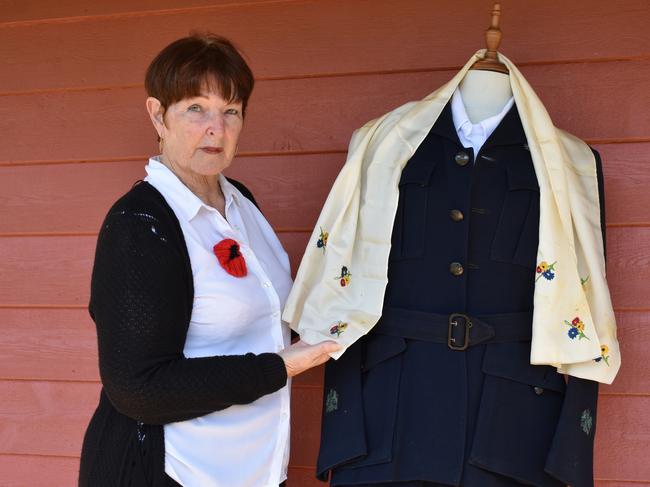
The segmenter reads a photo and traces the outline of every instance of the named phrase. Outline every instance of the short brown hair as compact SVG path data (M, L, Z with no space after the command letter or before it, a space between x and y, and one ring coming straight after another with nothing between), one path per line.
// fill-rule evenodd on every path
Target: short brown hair
M150 64L145 74L145 88L149 96L158 98L164 111L171 105L185 98L199 96L206 85L217 91L228 102L241 101L244 113L254 85L254 78L251 70L236 47L227 39L211 33L193 33L189 36L176 40L163 49Z

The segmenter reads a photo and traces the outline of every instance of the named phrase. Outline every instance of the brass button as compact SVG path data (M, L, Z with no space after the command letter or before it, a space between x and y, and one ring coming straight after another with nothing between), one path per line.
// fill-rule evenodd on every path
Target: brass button
M469 155L467 152L461 151L455 155L455 161L458 165L463 166L467 165L469 163L470 159Z
M449 214L451 219L455 222L459 222L463 220L464 218L463 212L457 209L452 209Z
M456 262L452 262L450 265L449 270L450 268L450 273L455 276L459 276L463 274L464 273L464 269L461 263Z
M534 389L535 394L539 395L543 394L544 390L542 387L535 386Z

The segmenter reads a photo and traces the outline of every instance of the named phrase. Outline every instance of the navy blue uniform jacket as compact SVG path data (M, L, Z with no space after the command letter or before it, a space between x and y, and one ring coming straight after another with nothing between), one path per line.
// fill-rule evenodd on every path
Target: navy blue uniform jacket
M321 444L316 473L324 480L331 474L331 485L360 485L391 482L395 485L410 485L409 480L468 487L507 487L525 485L549 487L593 485L593 447L598 383L559 375L552 367L530 365L529 360L539 218L539 187L517 109L514 105L477 155L459 143L448 105L405 168L400 179L400 197L394 226L383 315L376 327L337 360L326 365ZM602 179L600 160L596 155L602 202Z

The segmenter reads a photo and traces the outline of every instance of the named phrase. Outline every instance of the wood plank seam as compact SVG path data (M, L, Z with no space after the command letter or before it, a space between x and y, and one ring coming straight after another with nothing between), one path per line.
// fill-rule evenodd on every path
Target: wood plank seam
M15 28L48 25L65 24L87 22L110 20L119 20L155 16L175 15L200 12L230 8L246 7L260 5L288 4L293 3L300 3L304 0L268 0L255 2L241 3L233 0L233 2L224 4L189 7L183 7L154 10L149 10L108 14L104 14L73 16L42 19L1 22L0 29L7 28Z
M0 167L24 167L44 165L87 164L115 162L147 161L150 156L146 155L129 155L125 156L92 158L70 159L34 160L18 160L0 161ZM341 148L339 149L297 150L263 151L243 151L238 154L238 157L246 158L265 157L316 155L347 154L347 148ZM646 137L602 138L599 139L587 138L583 140L588 144L595 145L633 144L650 142L650 136Z
M150 156L144 155L130 155L128 156L96 158L70 159L46 160L18 161L0 161L0 167L32 166L45 165L78 164L85 164L113 162L147 161ZM347 154L347 148L344 149L306 150L257 151L243 151L238 153L238 157L243 158L288 156L287 157L295 156L314 155ZM650 137L648 137L648 142L650 142Z
M275 81L284 81L310 79L357 77L364 76L377 76L411 74L441 72L449 71L453 73L457 72L463 66L440 66L442 67L397 69L391 70L380 70L321 73L311 73L299 75L255 77L256 83ZM0 92L0 97L58 93L99 91L109 91L139 88L143 88L143 83L133 84L100 86L53 88ZM609 57L586 59L546 60L522 62L518 64L519 68L537 66L556 66L576 64L591 64L615 62L627 62L650 61L650 55L637 55L639 56L616 57Z

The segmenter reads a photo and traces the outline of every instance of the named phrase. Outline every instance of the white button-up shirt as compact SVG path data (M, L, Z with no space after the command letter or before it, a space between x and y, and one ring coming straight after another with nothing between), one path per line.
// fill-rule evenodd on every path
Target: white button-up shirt
M187 358L281 351L290 342L289 328L281 322L281 312L292 284L288 257L269 224L255 206L220 174L219 180L225 199L225 218L215 209L205 204L155 157L146 165L147 181L161 193L179 220L190 258L194 285L193 309L183 353ZM237 405L194 419L164 425L165 472L185 487L277 487L286 477L289 453L290 383L284 388L246 405ZM248 270L247 276L239 278L230 275L222 268L213 252L213 246L227 237L238 242Z
M460 90L457 89L453 94L451 104L453 122L462 145L467 148L473 148L474 154L474 158L476 158L481 148L503 119L514 103L514 97L510 98L503 108L500 113L474 124L469 120Z

